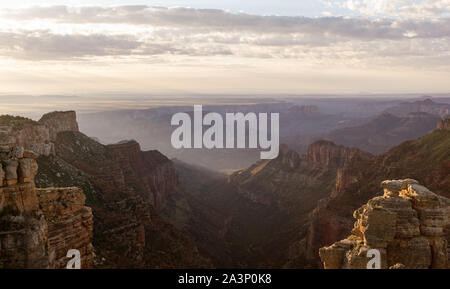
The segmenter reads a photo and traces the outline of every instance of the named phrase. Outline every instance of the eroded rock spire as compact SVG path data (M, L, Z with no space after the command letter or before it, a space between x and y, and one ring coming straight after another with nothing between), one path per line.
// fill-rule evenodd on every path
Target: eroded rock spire
M370 259L367 255L368 250L376 249L380 252L381 260L381 268L411 268L415 269L436 268L442 269L449 267L445 229L449 224L450 200L446 198L433 193L415 180L409 179L383 181L381 185L384 191L384 195L373 198L360 208L354 212L355 224L350 236L346 239L339 241L328 247L320 248L319 253L325 269L365 269Z

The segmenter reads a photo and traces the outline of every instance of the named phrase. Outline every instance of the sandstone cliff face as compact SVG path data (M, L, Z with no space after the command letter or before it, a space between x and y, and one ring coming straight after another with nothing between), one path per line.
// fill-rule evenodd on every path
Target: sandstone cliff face
M68 261L65 257L69 249L79 249L82 254L82 268L91 268L93 254L91 242L92 236L92 226L88 224L92 217L89 208L84 207L84 196L81 190L74 188L61 191L61 189L47 189L38 193L35 188L34 178L38 169L35 159L36 154L21 147L13 146L9 143L3 143L0 148L0 268L65 268ZM69 191L76 192L77 198L69 198Z
M0 116L0 142L10 144L8 145L20 146L37 154L46 156L54 154L54 141L58 133L64 131L78 131L78 125L76 121L76 113L73 111L67 111L65 112L54 112L46 114L37 122L26 118L9 116Z
M78 132L79 130L78 124L76 120L76 115L75 111L57 111L49 113L42 116L38 123L42 124L48 128L50 137L52 141L56 140L57 134L64 131L71 131Z
M367 160L372 158L372 155L370 154L355 148L348 148L343 146L339 146L330 141L322 140L316 142L309 146L305 157L308 162L312 168L330 168L337 167L341 168L352 163L358 162L361 160Z
M336 146L333 142L322 140L323 141L318 141L310 145L304 157L305 157L311 168L315 168L330 169L335 168L337 169L336 178L336 185L330 196L331 198L335 197L346 188L357 181L357 177L361 169L373 160L374 156L369 153L360 150L356 148L350 148L342 146Z
M351 236L328 247L320 248L319 253L325 269L338 269L342 268L357 269L365 269L369 260L367 253L371 248L379 250L381 257L381 268L399 268L422 269L432 268L437 269L448 269L448 262L447 241L445 237L445 229L450 223L449 213L450 205L450 200L444 197L435 194L412 179L383 181L382 185L385 195L373 198L353 213L356 220Z
M239 218L239 214L248 215L248 211L254 210L254 214L274 223L270 237L262 236L257 245L250 245L256 248L261 246L259 254L267 256L260 266L266 266L294 268L308 266L309 261L316 258L318 246L314 251L315 241L330 234L337 236L341 233L340 228L333 222L317 222L325 230L307 238L306 234L311 213L319 200L330 198L330 194L338 195L341 190L355 182L360 169L374 158L371 154L355 149L346 148L327 141L318 141L310 145L306 153L300 156L285 146L280 146L280 153L277 159L261 161L246 169L236 172L229 177L229 183L234 185L242 196L261 207L254 209L252 204L242 212L237 212L235 218ZM275 246L279 249L276 257L267 257L269 253L262 251ZM247 225L245 226L258 228L257 224ZM250 223L251 219L247 217L245 221Z
M92 243L93 221L93 217L91 208L85 206L85 196L82 190L76 187L69 187L67 188L54 188L36 189L40 207L44 215L47 222L48 232L48 248L50 252L54 252L54 268L65 268L67 264L68 260L66 256L69 249L76 249L80 251L81 261L81 268L88 269L93 267L93 248Z
M437 194L448 198L450 190L450 150L450 131L437 129L433 132L414 141L409 141L393 148L388 152L376 157L358 170L355 170L356 181L340 191L331 198L326 199L314 210L309 219L309 227L307 231L307 255L316 260L317 266L321 266L317 253L320 247L327 246L345 237L352 228L352 213L363 203L376 196L376 192L373 188L378 186L383 180L397 178L414 178ZM325 228L330 228L331 234L327 234ZM450 230L446 230L448 240L450 237Z
M48 128L46 126L25 118L8 116L0 116L0 142L12 146L20 146L26 149L42 155L49 155L54 153L54 147L50 140L50 136Z
M36 173L36 163L34 159L24 157L24 151L23 148L13 148L4 143L2 144L0 156L1 162L0 175L0 268L48 268L52 266L52 261L49 255L47 244L48 240L48 231L46 220L40 209L34 186L33 178ZM26 151L25 155L29 155Z
M160 213L166 205L168 196L177 188L178 180L176 176L173 164L169 159L157 151L141 151L140 146L136 141L128 141L123 143L108 145L106 147L113 162L120 167L123 172L117 180L121 181L116 183L117 189L126 190L126 186L132 184L137 187L136 189L140 191L149 193L149 200L151 205L155 208L157 213Z
M233 173L229 178L229 182L237 186L242 193L255 202L267 205L279 204L284 209L290 206L295 206L297 197L306 205L305 199L312 199L314 203L321 198L329 196L332 191L332 198L345 188L355 182L360 169L373 159L372 155L355 148L348 148L336 145L329 141L320 140L310 145L306 153L301 156L284 145L280 145L280 153L276 159L260 161L248 168ZM304 198L308 193L316 196L309 198ZM318 193L325 189L324 194Z

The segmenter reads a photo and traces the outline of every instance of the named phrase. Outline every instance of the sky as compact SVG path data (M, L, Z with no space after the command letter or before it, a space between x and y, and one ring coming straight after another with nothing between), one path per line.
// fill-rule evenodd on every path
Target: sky
M312 94L404 93L450 93L450 0L303 0L239 0L199 0L125 1L112 0L68 1L28 1L0 2L0 94L33 94L92 95L108 93L119 93L179 96L201 94L259 95Z

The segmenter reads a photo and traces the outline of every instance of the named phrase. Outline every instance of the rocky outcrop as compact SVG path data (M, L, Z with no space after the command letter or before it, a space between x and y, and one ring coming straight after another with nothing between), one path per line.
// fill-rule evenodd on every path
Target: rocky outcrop
M26 118L6 115L0 116L0 142L14 146L24 147L26 149L45 156L54 155L55 151L54 146L54 142L58 133L64 131L79 131L76 119L76 113L73 111L68 111L64 112L54 112L46 114L37 122Z
M172 162L158 151L142 151L139 144L132 140L109 145L103 145L79 132L73 131L65 131L57 134L55 142L56 156L41 157L37 160L43 169L37 177L39 186L79 186L86 190L88 203L92 208L94 216L94 245L96 257L94 261L96 268L206 268L211 266L208 260L201 256L192 240L172 226L161 219L162 212L172 208L172 195L179 195L178 182Z
M82 190L76 187L70 187L66 188L54 188L36 189L37 193L39 204L47 222L48 232L48 247L50 252L54 252L54 268L65 268L68 260L66 256L69 249L76 249L80 251L81 261L81 268L87 269L93 267L93 258L94 254L92 243L93 221L92 211L90 207L85 206L85 196Z
M38 170L36 161L37 153L26 150L22 147L12 146L8 143L3 143L0 148L0 268L65 268L68 260L66 256L68 249L78 249L82 254L82 268L88 268L92 267L93 252L91 243L92 235L92 215L88 207L84 207L84 196L82 191L76 188L64 189L49 188L38 192L35 188L34 178Z
M280 146L280 154L276 159L261 161L246 169L235 172L229 178L229 183L235 186L240 195L253 203L248 208L234 214L247 216L249 210L254 210L254 214L262 218L270 212L271 221L277 222L270 234L270 237L260 237L257 246L266 241L267 247L285 248L279 250L276 262L285 261L279 267L293 268L304 267L315 263L318 247L315 242L319 240L333 241L343 232L341 219L328 219L333 214L325 214L322 209L319 216L322 218L311 224L308 223L318 202L322 203L331 197L339 196L340 191L358 181L356 177L362 168L374 158L371 154L352 148L346 148L327 141L318 141L310 145L306 153L300 156L286 146ZM324 229L306 237L309 225ZM252 223L252 219L242 218L247 228L257 228L258 224ZM265 262L271 262L270 257L266 257ZM254 209L255 204L262 206ZM287 239L286 235L292 236Z
M132 183L140 191L148 193L150 204L155 208L157 213L161 212L166 205L168 196L176 189L178 182L172 162L158 151L141 151L140 145L136 141L133 140L105 146L115 166L119 167L122 173L114 177L116 181L116 189L126 191L128 184Z
M324 140L320 140L310 145L305 156L306 159L312 168L341 168L352 163L368 160L372 158L371 154L360 150L355 148L350 148L342 146L339 146L332 142Z
M370 258L367 254L371 249L377 249L381 256L381 268L400 267L414 269L424 269L428 268L447 269L448 265L447 241L444 235L445 229L450 223L450 200L444 197L435 194L412 179L383 181L382 185L385 195L373 198L353 213L356 220L351 236L328 247L320 248L319 253L325 269L339 269L343 268L356 269L365 269Z
M55 141L58 133L64 131L71 131L78 132L79 130L78 124L76 120L76 111L56 111L54 112L48 113L42 116L38 123L42 124L48 128L49 132L50 140Z
M38 123L28 119L15 117L1 116L2 121L0 121L3 124L0 128L0 142L12 146L19 146L41 155L49 155L54 153L54 145L50 141L50 136L48 128L44 125Z
M24 152L22 148L13 148L4 143L2 143L0 157L1 161L0 172L0 268L50 268L52 264L47 245L48 239L48 229L46 220L40 209L34 186L33 178L37 171L36 161L31 158L24 158Z
M311 214L310 213L306 237L304 239L305 246L303 254L311 267L320 267L317 253L322 244L331 244L347 233L347 228L351 227L352 221L346 218L341 217L332 210L331 210L326 207L327 203L327 198L319 201L317 206Z
M363 151L356 148L350 148L342 146L339 146L329 141L322 140L316 142L309 146L306 154L304 155L310 167L314 169L337 169L336 176L336 182L335 187L330 196L333 198L340 194L344 189L357 182L357 177L360 172L360 169L365 166L374 159L374 156L369 153Z
M308 245L306 255L314 257L310 262L315 263L317 267L323 266L317 253L320 247L328 246L346 237L352 228L353 220L352 213L364 203L377 195L377 191L372 188L377 187L384 179L411 178L415 179L438 195L450 198L450 180L449 176L450 168L450 131L444 130L437 130L416 140L406 142L390 150L386 153L378 156L357 170L356 182L349 185L331 198L324 199L309 217L307 235ZM328 234L324 227L330 228L332 233ZM447 239L450 239L450 230L447 230Z
M356 181L356 177L362 167L373 159L372 155L358 149L339 146L329 141L321 140L315 142L309 146L307 152L301 156L285 145L281 144L279 156L276 159L268 161L267 160L259 161L249 168L238 171L229 176L229 183L236 185L244 195L256 202L267 205L285 202L291 204L295 197L293 196L285 196L282 194L290 188L297 190L315 190L318 197L317 190L308 187L322 186L323 187L327 184L333 184L332 196L337 195L341 191ZM315 181L321 175L326 176L327 180ZM282 189L279 187L284 183ZM303 194L296 194L300 197ZM264 194L267 190L268 194Z

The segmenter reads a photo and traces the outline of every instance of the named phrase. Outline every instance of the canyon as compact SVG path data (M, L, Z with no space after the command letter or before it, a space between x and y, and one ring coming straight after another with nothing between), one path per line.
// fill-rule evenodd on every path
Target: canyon
M34 268L63 268L67 262L66 252L70 249L79 249L82 255L82 268L317 268L354 267L345 254L365 246L360 256L371 246L364 243L366 228L362 221L369 213L358 213L358 230L350 240L333 245L348 236L353 226L353 212L379 194L378 188L383 181L397 179L414 179L413 186L421 184L430 190L440 199L450 197L450 141L449 118L439 121L432 131L414 140L404 142L379 155L336 144L329 140L318 140L307 146L304 153L300 153L285 145L280 145L278 158L258 161L246 168L237 170L228 175L176 159L171 160L157 150L143 151L137 141L130 139L106 145L80 132L75 112L50 112L37 121L20 117L0 116L0 154L2 161L0 212L1 216L0 239L0 263L1 267ZM441 244L442 253L449 236L448 226L442 223L439 240L427 239L430 244ZM302 106L291 109L291 114L314 115L318 114L317 107ZM326 265L337 261L323 261L324 248L338 248L339 254L330 249L329 255L338 255L340 265ZM435 118L422 114L420 118L434 123ZM400 263L411 268L411 263L399 261L387 267Z
M79 132L67 131L58 134L55 144L56 156L42 156L37 159L41 169L36 178L39 186L70 183L83 188L94 214L94 237L93 242L96 255L96 267L101 268L175 268L179 267L206 268L211 266L209 260L200 256L195 245L190 238L162 219L161 214L178 193L177 180L171 161L157 151L141 151L139 144L133 140L105 146Z

